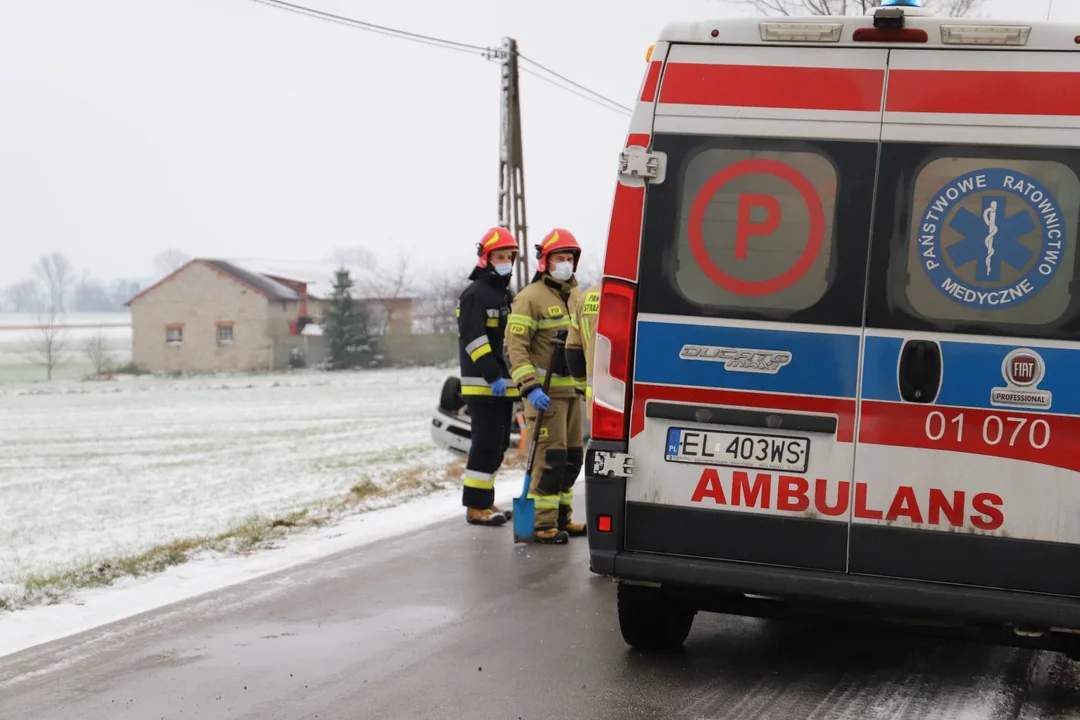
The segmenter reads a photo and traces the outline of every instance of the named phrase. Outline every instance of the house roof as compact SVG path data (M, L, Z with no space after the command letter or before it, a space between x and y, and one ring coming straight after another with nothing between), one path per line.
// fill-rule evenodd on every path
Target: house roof
M205 263L229 275L265 295L271 300L288 301L297 301L301 298L296 291L264 275L228 261L216 259L205 259Z
M274 301L300 301L299 293L275 279L305 284L308 299L327 300L332 294L336 272L341 266L336 264L298 261L294 262L250 259L195 258L127 301L126 306L160 286L194 263L201 263L232 278L232 279ZM359 298L369 297L368 290L378 277L375 271L361 266L345 266L354 282L353 296Z
M295 261L291 262L250 259L229 259L230 264L258 274L306 284L308 298L325 300L332 295L336 271L342 266L337 264ZM353 265L345 266L354 282L353 296L362 298L369 294L364 291L376 276L375 272L367 268Z
M235 281L255 291L273 301L296 301L300 299L298 293L286 286L249 269L225 260L204 258L196 258L189 261L149 287L143 290L126 302L124 306L129 306L136 300L150 293L185 270L192 265L198 263L225 274Z

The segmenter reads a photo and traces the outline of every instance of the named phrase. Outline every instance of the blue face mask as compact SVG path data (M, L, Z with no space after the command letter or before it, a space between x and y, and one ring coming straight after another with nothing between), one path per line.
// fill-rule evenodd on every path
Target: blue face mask
M497 263L499 264L494 264L494 268L497 273L502 276L507 276L511 274L513 266L513 263Z

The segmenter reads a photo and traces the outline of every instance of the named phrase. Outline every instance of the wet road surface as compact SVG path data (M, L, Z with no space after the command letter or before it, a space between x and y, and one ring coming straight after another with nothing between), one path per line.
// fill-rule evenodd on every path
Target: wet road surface
M239 720L400 718L632 720L636 718L847 719L1080 718L1080 666L1057 654L915 637L891 630L815 626L700 614L683 652L651 657L627 648L618 633L612 582L588 572L586 539L573 538L570 547L514 547L510 529L473 528L462 520L436 525L408 537L361 548L0 660L0 717L4 720L142 720L194 718Z

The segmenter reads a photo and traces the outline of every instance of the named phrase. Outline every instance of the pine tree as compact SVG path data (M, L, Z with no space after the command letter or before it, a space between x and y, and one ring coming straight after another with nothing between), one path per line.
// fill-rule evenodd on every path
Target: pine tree
M343 268L336 271L332 294L328 300L325 311L324 334L330 366L334 369L342 369L368 364L374 356L374 338L369 334L367 314L362 302L353 298L351 293L354 283L347 269Z

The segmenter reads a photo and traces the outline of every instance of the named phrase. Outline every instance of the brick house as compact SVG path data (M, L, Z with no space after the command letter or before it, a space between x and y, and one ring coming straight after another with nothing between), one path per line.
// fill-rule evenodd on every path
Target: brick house
M132 357L134 365L146 371L195 373L285 369L294 347L303 351L310 365L323 360L323 343L319 334L310 332L321 324L326 299L332 286L333 270L323 268L298 272L281 268L264 269L248 263L217 259L195 258L128 301L132 320ZM383 320L376 332L394 334L411 332L411 298L384 300L362 298L376 321Z

